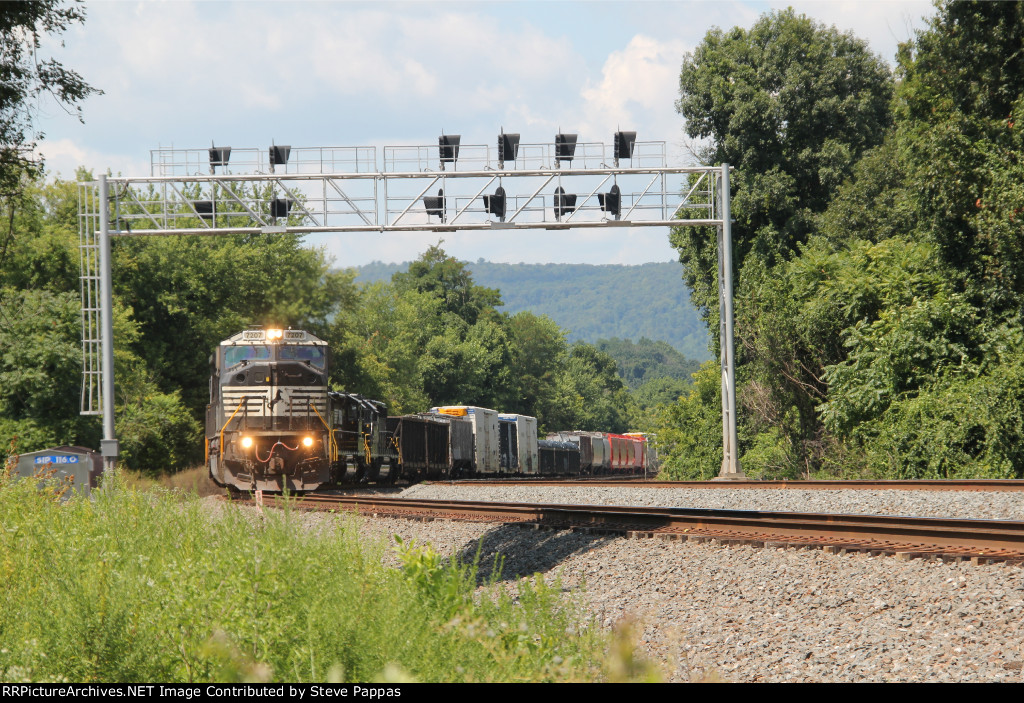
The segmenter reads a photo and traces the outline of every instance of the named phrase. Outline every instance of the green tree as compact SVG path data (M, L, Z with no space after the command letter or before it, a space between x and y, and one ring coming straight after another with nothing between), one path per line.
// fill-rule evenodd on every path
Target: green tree
M881 142L891 122L892 75L885 62L870 52L865 41L819 24L789 9L764 15L749 31L736 27L726 32L715 27L683 62L677 108L686 121L686 132L691 138L709 140L702 156L707 163L728 163L736 167L733 182L735 194L732 202L734 265L741 272L748 254L757 257L769 268L793 255L813 229L814 215L825 210L836 188L850 175L852 165L864 151ZM713 323L718 306L716 236L705 228L679 228L671 234L696 304Z
M445 310L473 325L482 311L502 305L499 291L474 284L472 275L466 264L446 254L439 244L429 247L420 258L411 263L407 272L397 272L392 277L392 281L400 291L413 290L434 295L441 299Z
M765 15L750 29L711 30L697 49L683 60L677 109L685 117L688 136L707 140L704 157L709 162L735 165L732 227L736 314L740 446L754 453L754 462L765 471L814 471L829 443L815 408L828 397L823 368L843 357L835 316L801 296L814 287L815 269L802 263L820 219L861 156L882 143L892 122L893 79L886 64L853 35L822 26L790 9ZM718 338L717 240L710 228L679 228L671 234L693 297Z
M511 387L506 407L508 411L537 417L539 425L549 427L548 418L554 409L555 397L555 384L560 364L565 356L567 348L564 331L550 318L524 311L511 316L508 321L508 332L510 339L509 375Z
M430 295L409 291L402 295L391 284L378 282L361 287L354 307L344 309L334 318L325 337L331 342L332 354L331 382L337 387L383 400L392 414L419 412L429 407L430 401L424 391L423 373L420 364L422 351L433 335L439 333L440 302Z
M326 334L331 316L344 307L354 305L356 293L351 272L333 272L323 250L303 247L301 237L288 234L260 234L211 237L121 238L113 246L114 289L117 296L129 303L142 332L133 349L154 373L159 387L166 392L178 391L198 420L208 400L208 358L219 341L251 325L292 326Z
M699 369L701 363L688 359L665 341L654 341L643 336L635 342L631 340L614 338L598 340L594 345L600 350L610 355L617 361L619 374L629 388L635 390L647 382L656 378L670 378L689 381L692 374Z
M42 161L35 149L37 140L45 136L35 129L34 119L44 94L52 95L63 108L74 108L81 121L80 102L91 95L103 92L88 85L78 73L65 67L57 59L40 56L43 35L60 35L71 26L85 20L84 6L79 3L67 4L61 0L41 0L32 2L0 2L0 133L0 195L7 218L0 239L0 272L5 270L9 252L19 232L14 219L19 207L32 201L25 193L41 173Z
M56 293L45 290L8 290L5 294L4 312L0 324L0 440L6 445L17 435L19 451L30 451L60 444L93 444L99 435L94 420L79 415L82 361L79 296L74 293Z
M722 464L721 379L720 370L715 362L708 362L703 365L699 371L693 374L694 383L688 393L679 397L676 402L661 407L655 414L653 430L657 437L657 450L661 468L659 476L670 479L685 480L711 479L718 475Z
M545 417L548 429L624 432L629 429L629 421L632 414L632 401L617 373L616 361L611 357L586 343L577 343L564 355L555 380L553 405Z

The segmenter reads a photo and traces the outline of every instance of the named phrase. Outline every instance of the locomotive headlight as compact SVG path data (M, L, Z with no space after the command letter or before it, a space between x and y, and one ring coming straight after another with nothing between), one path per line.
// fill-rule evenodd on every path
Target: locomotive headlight
M313 438L309 436L307 436L302 439L302 443L305 447L310 448L313 444Z
M283 335L283 330L279 329L267 329L267 339L282 339Z
M250 449L253 445L253 438L246 436L241 439L241 444L244 449Z

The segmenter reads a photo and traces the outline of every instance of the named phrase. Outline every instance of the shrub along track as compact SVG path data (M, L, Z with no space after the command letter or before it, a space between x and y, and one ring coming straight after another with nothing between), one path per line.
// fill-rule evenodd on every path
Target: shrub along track
M817 547L833 553L864 552L896 556L901 559L936 558L986 564L995 562L1024 563L1024 521L862 515L651 507L600 506L454 501L311 494L283 500L280 496L262 496L262 505L280 507L288 499L299 510L349 511L377 517L382 516L427 520L446 519L520 524L525 529L568 529L643 538L701 541L769 547Z

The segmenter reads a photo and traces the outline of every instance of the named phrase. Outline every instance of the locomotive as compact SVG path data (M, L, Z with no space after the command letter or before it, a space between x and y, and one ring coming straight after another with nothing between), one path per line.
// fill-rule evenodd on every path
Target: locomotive
M328 388L329 345L307 331L287 329L245 330L221 342L210 359L210 400L206 411L205 454L210 477L218 484L237 490L302 492L343 484L447 479L477 476L524 475L567 475L638 472L647 468L646 439L641 435L619 435L595 432L562 432L538 441L536 418L473 406L438 406L425 413L390 417L384 404L358 394L333 391Z

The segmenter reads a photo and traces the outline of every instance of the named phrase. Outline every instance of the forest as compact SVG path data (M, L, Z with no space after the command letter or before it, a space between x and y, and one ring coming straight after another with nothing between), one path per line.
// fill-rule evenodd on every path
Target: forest
M615 337L637 341L642 337L668 343L687 358L703 361L710 359L707 328L699 313L690 301L688 288L680 284L680 265L673 261L628 265L494 263L482 260L466 263L475 280L482 285L499 289L502 294L502 311L512 313L528 311L549 316L566 330L569 341L582 341L596 344L600 340ZM356 268L359 282L386 280L395 272L407 270L408 263L396 264L373 262Z
M927 27L900 48L894 71L861 40L787 10L763 15L752 28L712 29L682 64L678 110L706 162L735 164L733 207L735 311L741 461L748 476L933 478L1024 477L1024 331L1021 324L1024 289L1024 190L1022 174L1024 107L1024 5L1019 3L940 2ZM671 475L696 478L721 459L721 449L706 434L720 425L718 370L708 367L697 374L695 387L676 403L665 407L657 423ZM693 299L717 341L718 317L715 241L697 228L679 228L671 234Z
M901 47L893 67L856 37L788 10L766 13L749 28L712 29L682 62L677 107L685 131L704 163L733 165L735 316L741 465L750 477L1024 477L1024 165L1024 4L941 1L927 26ZM538 416L542 427L648 431L655 435L668 477L711 478L721 463L720 373L714 360L696 370L647 338L576 341L549 317L531 310L503 311L505 291L476 281L472 269L435 245L390 278L360 286L354 270L336 271L323 252L286 233L202 238L119 239L114 245L117 429L126 465L149 472L173 471L201 462L200 421L207 399L207 357L217 341L254 323L306 328L332 343L334 386L383 399L394 413L417 411L438 403L471 403ZM98 445L98 421L78 414L81 361L76 184L48 178L26 149L33 141L23 96L49 89L70 106L96 90L61 66L39 73L27 55L7 55L25 85L0 99L0 143L20 146L0 151L0 439L18 452L65 443ZM711 338L711 357L719 353L715 234L695 226L671 231L682 281ZM75 16L56 16L51 24L76 22Z
M333 271L322 250L303 247L299 236L279 235L121 239L112 247L115 278L115 363L117 432L126 466L149 473L175 471L202 462L201 420L208 400L208 357L220 340L251 325L288 326L309 330L329 342L332 350L331 386L384 400L392 414L424 411L432 405L468 403L536 416L544 429L572 427L625 431L631 425L633 402L611 356L586 343L568 344L563 331L548 318L527 312L500 313L500 291L476 285L464 265L435 246L392 280L357 287L354 271ZM98 419L78 415L82 357L80 330L76 183L32 183L14 217L17 232L0 278L4 304L0 338L0 435L20 452L62 444L97 445Z

